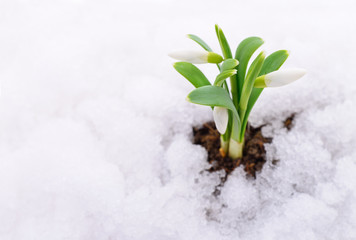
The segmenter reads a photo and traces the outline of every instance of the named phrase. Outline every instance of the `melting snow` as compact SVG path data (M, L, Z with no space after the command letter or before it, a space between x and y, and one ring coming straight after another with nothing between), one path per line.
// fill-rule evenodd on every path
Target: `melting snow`
M336 2L320 1L216 1L161 0L109 1L29 1L2 0L0 4L0 82L1 86L0 109L0 240L74 239L166 240L195 239L213 240L248 239L356 239L356 90L354 61L356 52L356 18L354 12L356 5L353 1L341 0ZM220 173L210 174L204 171L208 167L204 148L192 144L192 127L212 119L210 108L189 104L184 99L193 87L174 71L167 53L177 48L200 49L193 42L184 38L186 33L194 33L206 40L215 49L219 49L214 33L214 23L219 23L225 32L233 50L243 38L253 35L262 36L266 42L264 49L270 52L280 49L291 49L291 55L285 66L306 68L309 72L302 80L282 88L266 89L251 115L251 123L256 126L267 124L263 129L265 135L274 137L273 143L266 145L268 160L256 180L245 179L243 169L237 169L225 184L217 198L211 194L219 183ZM292 113L296 113L294 128L288 133L281 122ZM202 66L203 71L211 78L217 72L213 66ZM271 163L278 159L277 166Z

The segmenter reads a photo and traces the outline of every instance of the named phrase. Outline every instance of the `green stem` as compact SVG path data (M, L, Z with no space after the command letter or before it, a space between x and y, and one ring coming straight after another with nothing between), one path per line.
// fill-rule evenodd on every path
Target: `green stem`
M241 105L238 109L239 116L241 121L243 121L245 116L246 110L245 111L242 107L241 109Z
M237 88L237 79L235 74L234 76L230 77L231 90L232 98L234 104L237 109L238 107L239 100L238 97L239 99Z
M220 135L220 152L223 157L224 157L228 154L229 146L229 142L231 137L232 125L232 115L233 117L231 110L228 110L229 117L228 124L225 134Z
M225 80L223 84L223 85L227 92L230 94L229 88Z
M244 140L244 138L242 142L238 142L231 138L229 144L229 157L233 159L242 158L243 154Z
M223 152L223 156L224 155L228 153L229 145L229 139L224 139L224 137L222 136L220 136L220 148Z

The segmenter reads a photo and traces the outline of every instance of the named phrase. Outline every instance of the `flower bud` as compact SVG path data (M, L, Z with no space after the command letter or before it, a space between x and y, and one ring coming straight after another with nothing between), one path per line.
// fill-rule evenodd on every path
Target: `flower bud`
M224 134L226 131L228 123L229 116L228 115L228 111L226 108L222 107L215 106L213 112L214 121L217 129L218 130L220 134Z
M169 56L175 59L182 61L189 62L194 64L209 63L219 63L223 61L223 57L218 54L213 52L201 51L187 50L185 51L178 51L170 53Z
M292 69L287 69L275 71L259 77L255 79L254 87L257 88L274 87L278 87L286 85L297 80L305 75L306 71L306 70L299 68L294 68Z

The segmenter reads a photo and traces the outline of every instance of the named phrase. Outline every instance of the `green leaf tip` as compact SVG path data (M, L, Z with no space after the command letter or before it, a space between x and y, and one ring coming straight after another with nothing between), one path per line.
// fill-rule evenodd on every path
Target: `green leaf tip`
M216 34L222 51L225 59L232 58L232 55L230 47L225 36L225 35L220 27L216 24L215 27Z
M228 59L224 60L221 66L221 72L222 72L226 70L233 69L239 64L238 60L230 58L231 59Z
M226 79L236 74L237 72L237 70L235 69L230 69L226 70L222 72L217 76L215 81L214 84L216 86L221 86L225 80Z
M208 85L212 85L211 84L204 74L195 66L193 64L186 62L177 62L173 64L173 65L177 72L178 72L190 82L197 88Z
M218 32L218 31L220 27L219 28L218 24L215 24L215 31Z
M199 37L193 34L187 34L187 37L192 40L196 42L198 44L204 49L209 52L212 52L212 50L208 44Z
M261 57L265 58L266 56L266 52L265 51L261 51L260 56L261 54Z

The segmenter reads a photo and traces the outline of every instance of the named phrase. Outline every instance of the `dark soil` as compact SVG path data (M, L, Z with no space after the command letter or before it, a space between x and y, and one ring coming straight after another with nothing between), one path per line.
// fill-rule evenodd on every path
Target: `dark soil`
M234 160L226 156L224 157L219 153L220 145L220 136L215 126L214 122L207 122L200 128L193 128L194 138L194 143L202 145L208 152L208 161L212 166L208 171L212 172L216 171L225 170L226 174L226 178L234 169L242 164L247 175L255 177L257 172L261 170L266 160L264 144L266 143L270 143L272 139L263 137L261 133L261 127L255 128L249 126L246 131L245 138L244 155L242 159L238 159Z
M208 151L208 161L212 166L207 170L211 172L216 171L225 170L226 174L225 181L228 176L234 169L242 164L248 176L256 177L256 172L260 171L266 161L266 152L263 144L272 142L272 139L263 137L261 131L262 126L257 128L254 128L248 125L245 135L245 142L243 158L234 160L226 156L224 158L219 151L220 147L220 136L215 126L214 122L206 122L201 128L193 127L194 143L201 145ZM293 121L296 114L293 114L284 121L284 125L289 131L293 126Z
M220 137L219 133L216 129L214 122L206 122L201 128L195 127L193 128L194 140L193 139L194 144L202 145L208 152L208 161L212 166L207 170L210 172L224 170L226 174L221 180L221 183L215 187L214 195L216 196L220 194L221 187L223 186L229 175L236 167L243 165L247 176L255 178L257 172L261 171L266 160L266 152L264 146L265 143L272 143L272 138L263 137L261 131L262 126L255 128L249 125L249 123L245 135L245 144L243 152L243 158L234 160L227 156L223 157L219 151L220 147ZM288 131L293 127L293 121L296 114L293 114L283 122ZM279 160L273 160L272 164L277 164Z
M288 131L292 129L291 128L293 127L293 121L295 117L296 114L294 113L284 121L284 125L287 129Z

